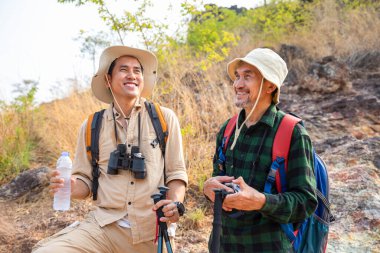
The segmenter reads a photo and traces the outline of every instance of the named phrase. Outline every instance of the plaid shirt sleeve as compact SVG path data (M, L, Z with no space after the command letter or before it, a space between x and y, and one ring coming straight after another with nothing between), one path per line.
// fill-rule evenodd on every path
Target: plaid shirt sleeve
M317 205L317 200L315 192L316 187L316 183L313 170L313 164L312 145L309 137L304 127L303 127L298 124L294 129L292 137L288 160L287 185L287 191L284 193L274 193L270 194L264 193L266 197L266 203L260 211L267 218L278 223L297 223L302 221L313 213Z

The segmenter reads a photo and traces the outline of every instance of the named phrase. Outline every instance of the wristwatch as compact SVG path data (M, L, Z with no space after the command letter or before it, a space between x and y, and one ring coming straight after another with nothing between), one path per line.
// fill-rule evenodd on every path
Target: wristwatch
M178 201L177 201L173 203L176 204L179 215L179 216L183 216L185 212L185 206L183 205L184 204Z

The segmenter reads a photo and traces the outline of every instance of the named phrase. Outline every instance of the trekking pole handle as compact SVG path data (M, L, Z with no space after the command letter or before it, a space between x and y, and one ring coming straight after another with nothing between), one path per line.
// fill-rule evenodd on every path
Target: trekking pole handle
M158 188L160 192L161 195L162 193L161 199L166 199L166 195L168 190L169 190L169 188L165 186L162 186L158 187Z
M156 210L157 215L158 217L159 225L163 230L167 230L167 226L166 222L161 222L160 219L162 217L164 217L163 210L162 212L163 206L162 206ZM161 200L162 196L162 194L158 193L151 195L152 200L153 198L154 204L155 204Z

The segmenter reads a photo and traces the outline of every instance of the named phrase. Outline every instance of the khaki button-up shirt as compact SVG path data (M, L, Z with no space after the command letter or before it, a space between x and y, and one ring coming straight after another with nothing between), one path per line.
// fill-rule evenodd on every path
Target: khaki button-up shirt
M172 180L183 180L187 186L188 181L183 154L181 133L178 120L173 111L165 107L161 107L163 115L168 126L169 135L166 146L165 160L159 145L152 145L157 137L147 110L144 104L145 99L141 98L134 107L127 124L122 124L123 117L111 107L105 110L100 131L99 146L99 162L100 172L98 194L96 202L95 217L100 226L104 226L120 219L126 217L131 224L133 242L137 243L155 239L156 214L152 210L153 202L151 195L158 192L157 187L164 185L164 165L166 174L166 184ZM117 175L107 174L108 163L110 155L120 143L126 143L128 154L133 146L139 146L142 154L145 158L145 167L148 175L143 179L136 179L131 171L119 169ZM85 136L87 121L82 124L79 134L76 153L73 165L73 175L85 182L91 191L92 187L92 167L86 153ZM139 142L139 128L138 117L139 113L141 115L140 136ZM117 141L115 135L115 123L117 132ZM128 127L124 130L123 125ZM114 121L113 112L116 120Z

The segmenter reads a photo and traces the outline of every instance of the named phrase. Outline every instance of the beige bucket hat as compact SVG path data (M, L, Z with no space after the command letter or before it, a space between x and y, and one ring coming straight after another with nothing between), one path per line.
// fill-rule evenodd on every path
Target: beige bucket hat
M157 70L157 65L158 65L156 56L151 52L145 50L124 46L112 46L105 49L102 53L100 57L99 63L99 67L97 73L93 76L91 84L92 91L96 98L103 102L107 103L111 103L113 99L111 92L106 84L106 80L105 76L108 72L110 66L113 61L118 58L122 56L132 56L138 59L141 64L143 68L144 86L141 95L143 97L149 97L151 94L153 89L156 82Z
M266 48L256 48L250 52L243 58L237 58L233 60L227 64L227 72L231 80L235 81L235 71L238 63L242 61L251 65L257 68L265 79L277 86L277 92L273 98L273 102L277 104L279 103L280 89L287 75L288 71L287 66L284 60L276 53L270 49Z

